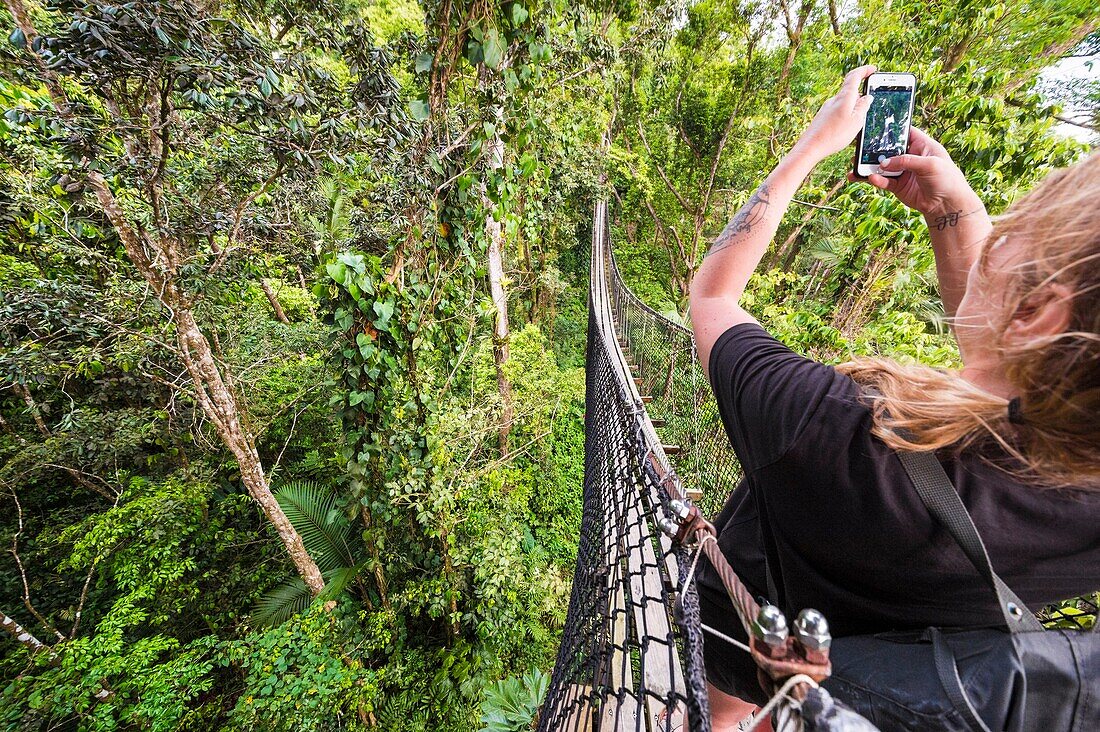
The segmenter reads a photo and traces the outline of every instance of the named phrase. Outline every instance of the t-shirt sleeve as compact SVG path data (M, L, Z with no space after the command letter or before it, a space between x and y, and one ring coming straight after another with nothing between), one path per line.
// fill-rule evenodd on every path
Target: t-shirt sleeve
M746 472L763 467L779 459L794 443L840 376L833 368L799 355L778 341L756 323L734 325L719 337L710 355L709 374L721 418L733 446Z

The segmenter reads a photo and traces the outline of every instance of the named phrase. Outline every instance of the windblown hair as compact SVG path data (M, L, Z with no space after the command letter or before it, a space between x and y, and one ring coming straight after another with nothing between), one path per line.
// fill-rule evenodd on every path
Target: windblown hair
M1018 418L1009 420L1009 401L970 384L956 372L900 364L886 359L861 359L837 367L860 384L882 394L873 397L874 434L897 451L940 450L975 451L1025 481L1038 486L1100 488L1100 154L1095 154L1075 166L1054 172L995 221L993 231L983 246L976 273L980 279L990 276L988 260L991 249L1006 238L1025 243L1026 260L1012 265L1004 295L1004 306L993 327L1006 379L1012 384L1019 401ZM1056 282L1072 290L1070 325L1064 333L1009 346L1002 337L1013 316L1028 298Z

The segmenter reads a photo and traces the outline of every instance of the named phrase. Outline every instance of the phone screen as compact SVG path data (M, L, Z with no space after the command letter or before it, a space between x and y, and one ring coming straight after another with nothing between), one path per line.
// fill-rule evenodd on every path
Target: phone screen
M909 86L897 85L875 87L870 90L873 100L866 117L862 145L863 151L860 162L866 165L877 165L887 158L906 153L908 145L911 103L914 89Z

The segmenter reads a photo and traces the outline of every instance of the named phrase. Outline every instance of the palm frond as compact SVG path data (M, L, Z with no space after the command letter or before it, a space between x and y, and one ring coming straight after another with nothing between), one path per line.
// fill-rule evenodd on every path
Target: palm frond
M337 568L323 574L326 584L322 591L318 596L318 600L327 601L337 598L357 576L366 564L364 562L354 566Z
M295 577L284 582L264 594L257 602L252 611L252 623L258 627L268 627L281 624L308 608L314 599L304 582L301 578ZM323 573L326 584L316 600L324 602L338 598L364 567L365 563L350 567L339 567Z
M258 600L253 610L252 621L258 627L274 626L283 623L295 615L305 610L310 604L313 598L303 579L295 577L275 587Z
M356 564L349 543L353 529L351 524L337 506L337 497L333 491L312 481L294 481L281 486L274 495L291 523L301 536L307 550L322 572Z
M820 260L828 267L836 267L842 263L845 250L845 242L835 237L825 237L814 241L809 248L809 255L815 259Z

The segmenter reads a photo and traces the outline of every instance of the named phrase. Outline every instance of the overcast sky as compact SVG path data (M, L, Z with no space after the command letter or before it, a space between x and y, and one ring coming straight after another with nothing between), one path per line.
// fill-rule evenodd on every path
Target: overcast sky
M1041 79L1054 82L1066 80L1083 79L1100 80L1100 53L1089 57L1071 58L1062 59L1056 64L1041 73ZM1100 137L1094 132L1084 128L1061 122L1055 129L1060 133L1095 145L1100 141ZM1067 105L1063 108L1062 116L1087 122L1089 115L1083 113L1079 110Z

